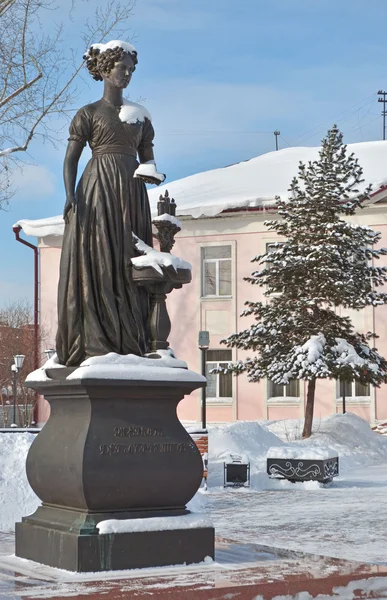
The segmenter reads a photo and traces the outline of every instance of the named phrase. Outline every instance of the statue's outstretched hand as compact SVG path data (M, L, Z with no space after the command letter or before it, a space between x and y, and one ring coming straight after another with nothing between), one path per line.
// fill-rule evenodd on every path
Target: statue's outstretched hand
M146 183L159 185L165 181L166 175L158 172L154 160L150 160L145 163L141 163L137 168L134 173L134 178L138 178Z
M135 177L140 179L146 183L151 184L159 185L164 181L165 177L165 175L164 174L164 179L162 180L158 178L147 175L141 175L139 174Z

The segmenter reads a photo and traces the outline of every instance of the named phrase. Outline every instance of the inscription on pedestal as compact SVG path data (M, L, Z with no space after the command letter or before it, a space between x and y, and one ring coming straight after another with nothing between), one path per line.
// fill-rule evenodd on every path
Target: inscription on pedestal
M131 425L127 427L114 427L114 436L119 437L145 437L164 436L164 432L160 429L148 427Z
M140 443L127 445L121 444L113 444L103 444L99 446L100 455L136 454L151 453L162 453L185 452L189 446L188 444L184 443Z

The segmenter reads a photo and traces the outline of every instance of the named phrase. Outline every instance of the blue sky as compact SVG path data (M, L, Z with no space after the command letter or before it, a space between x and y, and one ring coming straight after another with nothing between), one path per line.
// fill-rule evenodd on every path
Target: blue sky
M169 181L201 171L225 166L275 149L274 129L280 129L279 146L317 146L328 128L336 121L344 134L346 143L382 139L381 105L377 103L377 90L387 88L387 59L385 30L387 4L384 0L238 0L138 0L128 27L132 30L127 37L138 49L139 63L128 92L130 99L143 101L152 115L156 131L155 154L159 170L166 173ZM1 261L0 279L1 283L0 306L18 298L32 298L32 252L14 241L11 224L20 219L41 218L61 214L64 201L61 171L67 134L67 125L59 132L57 148L34 141L30 147L29 165L14 175L18 190L11 202L8 212L0 212L0 251L5 260ZM83 54L78 34L91 8L98 0L78 3L71 26L65 29L66 42ZM102 92L102 84L94 82L86 75L78 81L78 95L74 109L99 98ZM71 0L62 0L60 10L49 19L67 17Z

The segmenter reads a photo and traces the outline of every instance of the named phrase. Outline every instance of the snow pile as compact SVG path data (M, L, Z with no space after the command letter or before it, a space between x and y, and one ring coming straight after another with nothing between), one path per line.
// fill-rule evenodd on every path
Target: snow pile
M202 515L192 514L187 514L182 516L162 517L156 517L118 520L112 519L99 522L97 526L100 534L136 532L155 531L186 529L195 529L200 528L213 527L212 522L206 517Z
M312 437L304 440L300 439L303 426L303 420L292 420L249 422L239 422L218 426L209 426L209 470L208 483L210 487L223 485L224 463L230 460L230 455L240 455L250 462L251 476L251 488L259 490L278 488L279 482L269 481L266 472L266 459L269 450L274 447L277 453L285 453L288 458L292 452L296 458L300 454L304 460L328 457L339 455L340 467L340 475L344 475L356 468L376 464L387 461L387 438L373 432L368 423L351 412L344 415L335 415L319 421L315 420ZM307 483L297 484L309 490ZM280 484L286 485L287 481Z
M314 421L312 438L304 440L294 440L292 444L296 447L316 451L320 448L328 447L337 452L340 462L340 474L344 475L355 468L376 464L387 461L387 439L383 436L376 434L370 427L369 423L353 413L333 415L324 419ZM298 436L302 429L302 421L294 420L290 421L268 422L266 426L269 431L285 441L293 438L295 432Z
M30 447L36 436L31 433L0 433L0 532L6 532L13 531L15 522L20 521L22 517L30 514L34 512L39 504L39 500L29 485L26 474L25 465L27 454Z
M224 462L230 461L230 456L237 455L250 462L251 478L252 487L260 488L264 485L263 480L267 480L266 469L266 454L269 447L282 445L282 441L274 434L267 429L262 422L247 422L241 421L232 424L219 426L209 426L209 471L208 482L209 486L219 486L223 485L224 479Z

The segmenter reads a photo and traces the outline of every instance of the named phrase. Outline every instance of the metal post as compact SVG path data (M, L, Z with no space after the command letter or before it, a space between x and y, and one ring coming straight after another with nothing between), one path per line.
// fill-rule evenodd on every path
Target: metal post
M342 403L342 411L344 415L346 412L346 403L345 386L345 381L343 386Z
M387 92L385 91L379 90L377 94L383 97L379 98L378 97L378 102L383 104L383 109L382 113L383 119L383 140L387 139L386 138L386 100Z
M206 429L206 386L202 386L202 408L201 412L202 418L202 429ZM206 374L206 355L207 349L205 348L201 348L202 356L202 374L205 378Z
M13 421L12 426L15 427L17 426L16 421L16 405L17 385L17 371L16 366L13 370Z
M278 136L280 135L280 131L278 130L274 131L275 138L276 150L277 152L279 148L278 145Z
M206 378L206 353L209 347L209 331L199 331L199 337L198 344L202 354L202 375ZM202 388L202 408L201 412L202 418L202 429L206 429L206 383Z

